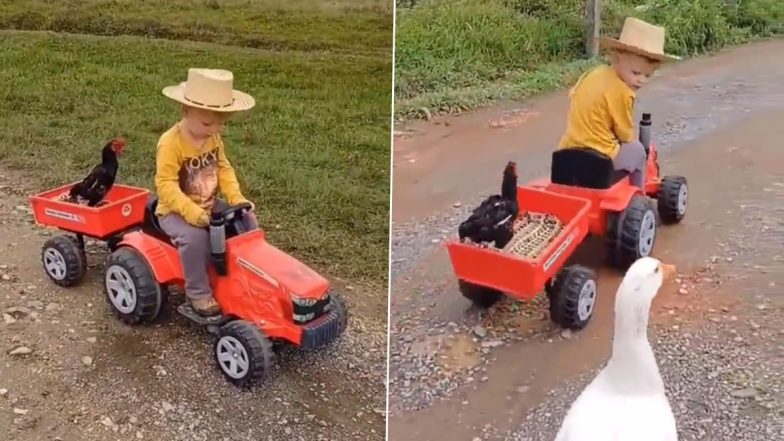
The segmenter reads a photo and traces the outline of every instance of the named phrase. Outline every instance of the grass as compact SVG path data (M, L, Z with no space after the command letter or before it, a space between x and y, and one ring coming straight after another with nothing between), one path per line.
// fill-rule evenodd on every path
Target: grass
M385 288L387 280L390 141L391 60L374 41L381 42L391 30L391 15L387 24L365 39L368 50L350 55L350 47L357 41L338 46L340 51L273 51L186 41L155 40L134 36L106 37L19 31L0 31L0 82L3 92L0 101L0 162L37 173L41 189L80 179L99 158L100 147L110 138L119 134L128 138L128 149L121 162L119 182L152 188L155 146L159 135L179 119L178 105L161 95L161 88L184 80L188 66L222 67L235 72L235 87L256 96L257 106L229 123L225 135L228 152L247 196L256 203L259 219L273 243L331 276ZM331 34L353 32L350 19Z
M392 47L391 8L386 0L326 1L305 0L133 0L0 0L0 29L45 30L110 36L117 35L133 35L182 40L190 40L278 50L328 50L354 53L371 52L388 55Z
M600 61L585 59L583 37L584 0L398 0L396 46L396 80L395 85L396 117L399 121L442 113L456 113L486 105L498 99L519 99L570 85L581 72ZM784 34L784 2L778 0L614 0L603 2L602 29L603 34L618 35L626 17L634 16L665 27L667 31L666 52L688 57L714 51L728 45Z

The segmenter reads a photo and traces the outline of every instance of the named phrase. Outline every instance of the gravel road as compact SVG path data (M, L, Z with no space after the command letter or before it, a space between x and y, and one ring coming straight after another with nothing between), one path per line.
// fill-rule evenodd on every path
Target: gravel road
M784 261L779 244L784 243L784 175L780 152L783 134L776 122L783 115L784 83L776 79L784 72L783 42L770 42L729 51L712 58L684 62L641 93L638 108L654 112L656 144L661 148L664 172L687 175L692 188L689 220L681 227L662 233L656 255L680 263L682 281L665 295L667 303L682 303L673 314L694 316L668 326L665 319L655 319L655 345L684 439L707 439L719 441L775 439L765 434L781 430L782 400L780 379L773 374L781 371L782 333L781 309ZM575 336L549 325L543 298L530 303L506 301L484 313L474 309L459 296L447 255L439 246L474 205L500 184L500 170L507 159L517 160L522 182L546 174L551 146L561 129L552 117L565 105L556 96L433 122L413 124L406 148L411 159L400 160L396 150L395 198L399 204L393 206L390 397L390 440L420 439L519 440L552 439L567 406L602 363L610 335L607 316L596 318L592 328ZM720 292L738 301L726 311L710 302L715 298L703 295L703 270L711 274L709 278L727 280ZM499 131L487 123L511 107L541 114L517 126ZM602 270L600 283L607 296L619 277ZM429 185L438 186L427 210L421 208ZM414 170L420 162L440 165L430 173ZM745 425L760 429L735 436ZM414 176L408 183L400 176Z
M306 353L282 347L276 367L263 385L247 391L237 390L224 379L213 362L211 336L175 313L167 312L154 326L130 327L120 324L108 311L100 281L100 267L106 252L97 245L88 246L89 274L83 285L63 290L46 279L40 264L40 247L51 232L32 226L26 196L31 194L30 178L8 170L0 170L0 207L6 214L0 221L0 242L4 256L0 258L0 348L0 425L5 431L2 439L10 441L56 440L69 441L166 439L173 440L383 440L385 431L386 317L369 317L363 313L374 298L383 300L384 295L355 287L343 291L351 312L349 328L343 338L330 347Z

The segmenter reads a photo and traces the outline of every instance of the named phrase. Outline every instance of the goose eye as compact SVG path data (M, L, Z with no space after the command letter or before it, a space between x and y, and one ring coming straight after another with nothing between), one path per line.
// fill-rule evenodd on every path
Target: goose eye
M657 266L655 269L654 273L659 273L660 271L660 266Z

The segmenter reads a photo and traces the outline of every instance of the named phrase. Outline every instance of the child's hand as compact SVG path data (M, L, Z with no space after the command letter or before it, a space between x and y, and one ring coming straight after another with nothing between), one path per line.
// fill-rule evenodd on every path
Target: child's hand
M250 211L255 211L255 204L252 202L246 199L242 198L242 199L235 201L230 205L235 206L243 203L247 203L251 205Z
M205 210L204 210L197 220L196 225L198 227L206 227L209 225L210 219L210 215L209 211Z

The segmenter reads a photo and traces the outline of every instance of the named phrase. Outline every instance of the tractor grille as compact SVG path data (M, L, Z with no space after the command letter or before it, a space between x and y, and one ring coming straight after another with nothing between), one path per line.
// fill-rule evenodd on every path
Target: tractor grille
M344 309L339 308L332 308L324 315L303 325L302 337L300 347L305 349L309 349L325 345L334 340L342 334L346 326L346 315Z

